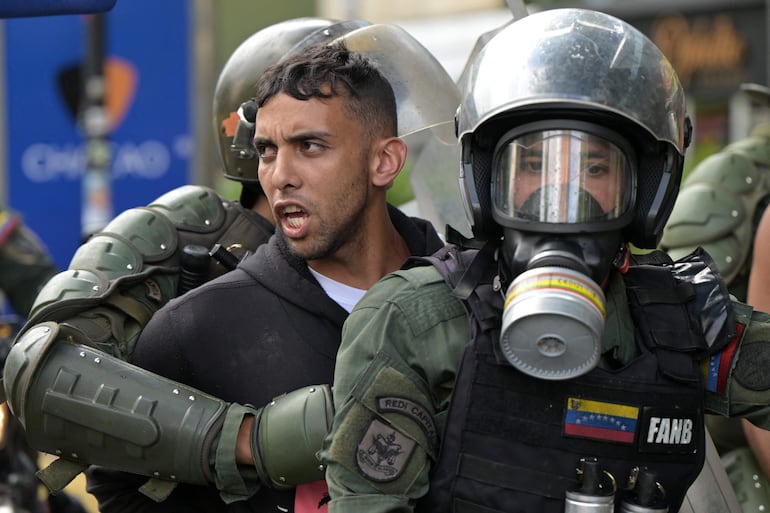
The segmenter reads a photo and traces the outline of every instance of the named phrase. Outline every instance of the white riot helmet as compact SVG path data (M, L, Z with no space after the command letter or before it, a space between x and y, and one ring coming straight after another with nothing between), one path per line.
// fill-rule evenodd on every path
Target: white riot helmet
M629 242L641 248L655 248L676 199L690 130L683 89L669 61L649 39L629 24L603 13L580 9L558 9L531 14L504 27L472 58L463 81L461 103L455 120L462 148L461 192L476 238L500 242L500 282L507 287L499 344L508 362L523 372L542 379L569 379L588 372L599 362L606 311L602 285Z
M554 9L529 15L505 27L488 42L471 63L462 85L462 100L456 116L457 134L462 143L463 163L461 189L475 236L482 238L494 237L502 226L547 232L602 231L610 227L624 226L625 240L643 248L656 247L678 191L685 150L691 130L685 111L685 99L682 87L669 61L646 36L624 21L603 13L580 9ZM586 147L590 139L607 140L627 162L629 168L611 215L596 219L580 214L579 209L590 212L591 208L573 200L573 212L553 212L554 206L529 206L526 215L504 201L509 199L501 190L493 197L490 184L511 184L510 169L502 170L511 161L494 154L512 150L508 142L547 142L549 131L576 133L578 143ZM547 220L532 215L533 210L551 213ZM573 189L562 194L577 194Z

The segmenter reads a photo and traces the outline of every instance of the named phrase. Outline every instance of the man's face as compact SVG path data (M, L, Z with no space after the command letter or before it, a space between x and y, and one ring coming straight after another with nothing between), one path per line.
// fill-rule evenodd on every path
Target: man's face
M601 138L573 130L554 130L548 132L525 135L511 142L503 150L497 175L496 200L498 207L504 206L512 216L550 223L572 223L587 222L599 217L614 218L622 214L627 205L630 180L626 156L617 146Z
M298 100L282 92L266 102L257 113L255 143L259 157L259 179L273 210L278 232L282 234L295 255L307 261L331 257L348 243L363 240L364 214L369 194L369 138L358 122L349 115L344 106L344 98Z

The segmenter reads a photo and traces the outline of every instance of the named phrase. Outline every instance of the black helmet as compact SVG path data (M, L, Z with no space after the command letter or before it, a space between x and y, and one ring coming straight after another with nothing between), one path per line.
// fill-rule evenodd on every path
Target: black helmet
M215 89L213 105L214 125L219 151L227 178L246 184L258 186L258 161L252 147L253 125L256 109L248 103L254 96L258 79L265 69L289 53L325 40L332 40L348 32L370 24L361 20L338 22L327 19L307 17L280 22L256 32L238 46L226 62L219 76Z
M673 68L661 51L644 35L626 22L606 14L585 9L554 9L529 15L506 26L491 38L470 63L463 84L462 100L456 116L457 133L462 145L461 193L476 238L488 239L499 236L502 224L520 230L555 232L575 231L586 232L606 230L610 221L612 228L622 228L625 240L641 248L655 248L674 203L680 184L684 155L691 129L685 110L684 92ZM575 221L548 221L517 218L509 212L501 212L492 193L493 183L510 185L495 172L500 154L525 136L553 133L577 133L607 141L626 162L630 172L612 218L596 216Z

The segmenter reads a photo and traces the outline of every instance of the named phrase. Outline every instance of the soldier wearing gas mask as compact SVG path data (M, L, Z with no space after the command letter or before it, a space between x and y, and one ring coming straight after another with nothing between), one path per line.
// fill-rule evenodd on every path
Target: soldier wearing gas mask
M322 453L331 497L330 512L450 511L459 512L676 512L704 463L704 412L747 417L760 426L769 427L770 380L758 361L770 348L770 317L732 300L710 257L699 250L673 262L665 253L640 251L656 247L678 192L684 156L690 133L683 90L671 65L649 39L628 24L609 15L582 9L557 9L529 15L498 31L471 62L456 120L462 151L461 190L473 228L473 240L458 240L431 257L413 259L406 269L389 275L368 291L345 323L333 388L336 416Z

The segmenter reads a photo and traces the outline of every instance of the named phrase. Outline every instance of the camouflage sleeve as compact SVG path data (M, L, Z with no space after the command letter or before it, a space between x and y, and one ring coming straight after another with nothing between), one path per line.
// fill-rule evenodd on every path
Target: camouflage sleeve
M767 368L770 364L770 314L755 310L746 304L733 302L738 334L720 353L711 356L708 360L703 362L706 390L706 411L730 417L744 417L760 427L770 430L770 373Z
M436 453L457 366L468 337L468 321L463 306L448 293L448 289L433 268L419 268L389 276L371 289L350 316L345 326L335 374L334 397L336 412L332 434L327 438L322 456L327 466L327 481L332 499L329 512L360 512L410 511L428 489L428 471Z

